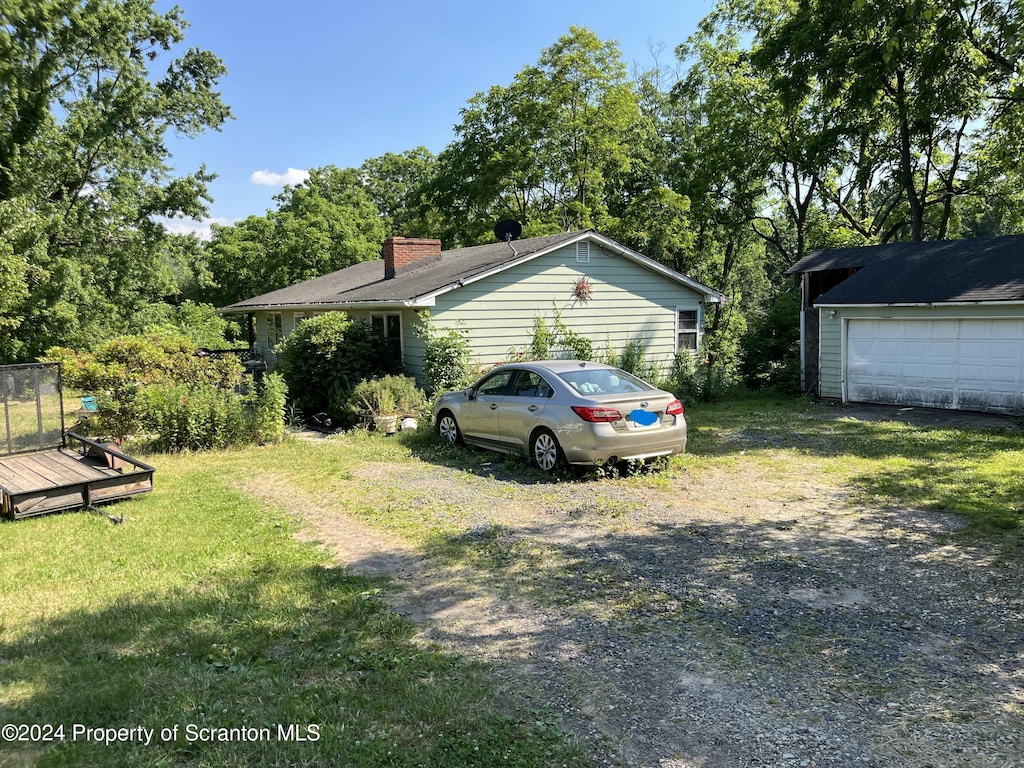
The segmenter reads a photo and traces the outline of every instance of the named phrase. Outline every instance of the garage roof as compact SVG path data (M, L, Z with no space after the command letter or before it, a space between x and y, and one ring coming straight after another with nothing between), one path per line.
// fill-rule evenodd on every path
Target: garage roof
M788 270L787 275L858 267L858 272L818 297L814 305L912 304L979 302L1024 302L1024 234L1000 237L942 241L893 243L884 245L812 251Z

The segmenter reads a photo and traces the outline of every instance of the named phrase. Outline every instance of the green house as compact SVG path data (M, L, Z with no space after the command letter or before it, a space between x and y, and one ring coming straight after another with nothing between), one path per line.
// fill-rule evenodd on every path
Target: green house
M642 341L648 361L668 371L677 353L697 351L703 333L706 308L725 300L720 293L592 230L568 233L443 251L439 240L396 237L384 242L381 260L360 264L221 308L222 313L249 315L251 346L273 366L275 346L304 319L324 312L343 311L354 319L370 323L386 343L400 350L407 370L418 378L422 372L423 342L415 331L417 315L428 311L434 327L465 329L474 361L480 365L496 364L529 347L538 317L551 329L559 319L567 328L590 339L596 353L609 348L620 353L628 343ZM568 350L552 350L552 356L569 356Z

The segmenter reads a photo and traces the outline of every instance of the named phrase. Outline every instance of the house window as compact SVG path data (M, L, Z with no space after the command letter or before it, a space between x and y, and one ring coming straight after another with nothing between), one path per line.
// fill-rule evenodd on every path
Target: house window
M589 242L579 242L576 246L576 263L590 263L590 257Z
M271 313L266 316L266 323L265 327L266 333L266 350L273 350L283 337L283 321L281 313Z
M382 336L385 341L385 348L399 360L402 354L401 315L397 314L377 314L371 315L371 326L375 334Z
M677 313L677 352L690 351L694 352L698 351L699 319L699 311L695 309L679 309Z

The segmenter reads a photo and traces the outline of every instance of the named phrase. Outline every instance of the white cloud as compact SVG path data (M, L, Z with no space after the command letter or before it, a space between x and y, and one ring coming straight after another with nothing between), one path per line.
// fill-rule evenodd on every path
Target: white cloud
M201 220L187 219L174 219L160 218L160 223L167 232L177 235L195 234L200 240L209 241L212 236L211 224L230 225L235 222L224 218L206 218Z
M280 186L289 185L294 186L306 181L309 177L309 171L301 169L288 168L286 172L282 174L272 172L268 170L254 171L250 178L251 182L258 185L271 186Z

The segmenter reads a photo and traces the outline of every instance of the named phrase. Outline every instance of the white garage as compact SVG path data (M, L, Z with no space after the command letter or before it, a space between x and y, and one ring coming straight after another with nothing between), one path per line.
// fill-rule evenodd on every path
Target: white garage
M1024 410L1024 318L877 319L852 318L845 321L844 368L844 400L876 403L984 411L1013 414Z
M826 399L981 411L1024 416L1024 238L1023 234L959 240L907 242L812 251L786 271L801 279L801 367L804 389Z

